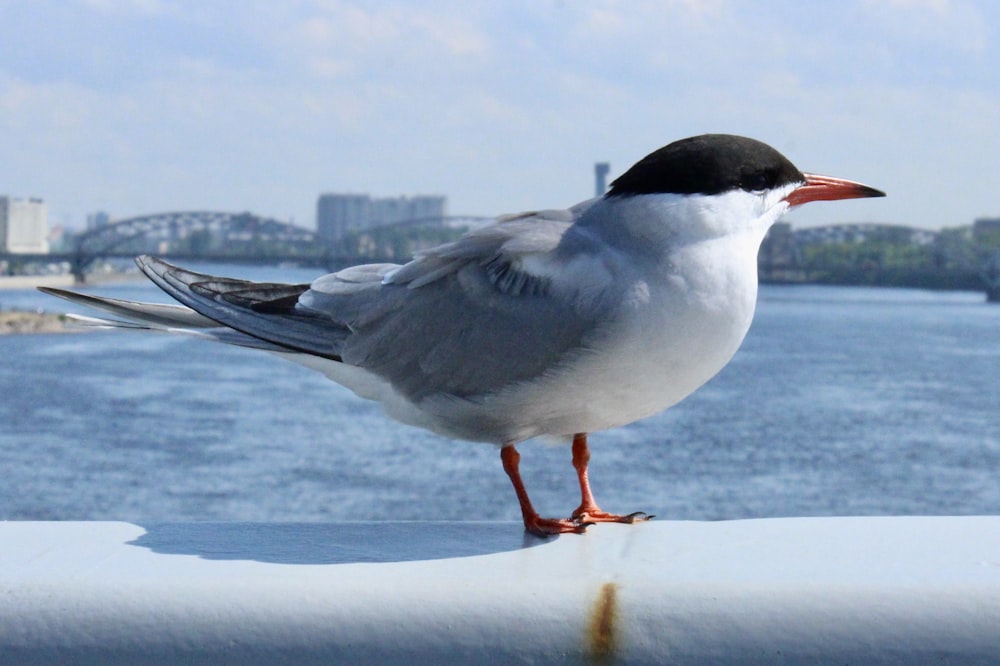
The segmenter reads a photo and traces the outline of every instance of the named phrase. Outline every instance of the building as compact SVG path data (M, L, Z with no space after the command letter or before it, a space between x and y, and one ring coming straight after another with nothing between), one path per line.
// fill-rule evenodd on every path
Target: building
M600 162L594 164L595 172L595 197L603 197L607 190L607 177L610 170L610 164L606 162Z
M436 195L419 195L411 197L399 197L404 203L399 208L399 217L389 223L396 223L406 221L416 221L440 224L446 213L447 197Z
M807 228L794 231L795 241L801 246L829 244L854 244L877 240L903 244L926 246L934 244L939 236L937 231L895 225L871 223L849 223Z
M95 230L104 227L111 223L111 217L107 212L101 211L100 211L86 215L86 231Z
M50 227L48 236L49 248L51 252L61 252L68 251L72 249L68 244L71 234L61 225L58 224Z
M371 197L366 194L323 194L318 198L317 209L317 233L325 240L339 240L349 231L367 226L371 216Z
M17 199L6 196L0 196L0 252L15 254L40 254L49 252L49 235L47 207L44 201L36 198L26 199Z
M325 241L338 241L350 232L412 221L420 221L426 223L440 223L445 216L447 197L434 195L407 196L380 198L374 198L367 194L345 194L327 193L320 196L317 203L317 232Z

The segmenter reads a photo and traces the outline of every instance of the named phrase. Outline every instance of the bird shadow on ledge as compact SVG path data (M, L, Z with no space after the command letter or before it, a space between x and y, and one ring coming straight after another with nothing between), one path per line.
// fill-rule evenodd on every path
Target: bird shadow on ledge
M524 549L554 542L556 536L545 539L526 534L520 522L433 522L286 523L212 522L190 523L148 523L139 525L147 532L127 544L147 548L158 554L191 555L210 560L239 560L283 564L330 564L402 562L476 556Z

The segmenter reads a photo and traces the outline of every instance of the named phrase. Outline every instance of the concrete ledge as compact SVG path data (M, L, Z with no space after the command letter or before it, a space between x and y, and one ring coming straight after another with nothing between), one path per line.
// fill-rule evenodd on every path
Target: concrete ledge
M526 537L514 523L173 524L0 522L0 664L112 663L268 663L787 663L993 663L1000 660L1000 517L769 519L710 523L656 521L635 526L597 525L585 535L542 540Z

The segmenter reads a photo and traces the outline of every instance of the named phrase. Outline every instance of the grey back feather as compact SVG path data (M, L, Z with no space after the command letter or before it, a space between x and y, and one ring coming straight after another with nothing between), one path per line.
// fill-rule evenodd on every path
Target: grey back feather
M575 217L589 202L569 211L548 211L511 217L423 253L404 266L389 264L357 266L316 279L311 285L265 285L198 274L149 257L139 258L138 264L154 282L185 305L216 322L273 344L349 363L381 376L413 402L438 393L468 400L555 371L566 355L589 344L587 335L601 326L594 312L610 312L606 301L600 307L592 296L582 300L572 283L553 281L553 269L560 266L560 247Z

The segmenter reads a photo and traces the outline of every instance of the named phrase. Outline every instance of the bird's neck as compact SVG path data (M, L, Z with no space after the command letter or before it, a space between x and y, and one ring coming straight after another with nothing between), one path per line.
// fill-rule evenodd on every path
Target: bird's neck
M605 199L585 210L576 225L598 235L606 244L624 251L628 256L645 258L658 262L666 260L671 254L707 243L707 247L738 247L750 252L755 257L767 229L788 207L783 205L764 210L750 210L747 201L752 196L742 191L711 197L696 195L685 196L668 194Z
M708 308L740 314L749 322L756 300L758 280L757 257L764 234L750 230L740 233L677 245L670 250L661 266L667 277L683 281L690 296Z

